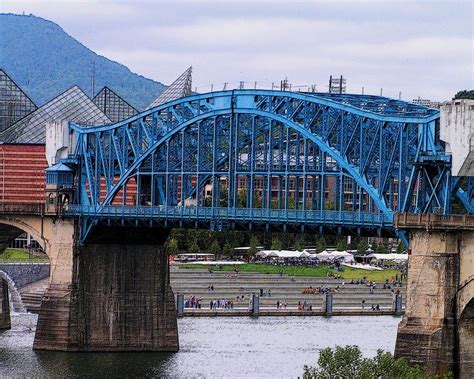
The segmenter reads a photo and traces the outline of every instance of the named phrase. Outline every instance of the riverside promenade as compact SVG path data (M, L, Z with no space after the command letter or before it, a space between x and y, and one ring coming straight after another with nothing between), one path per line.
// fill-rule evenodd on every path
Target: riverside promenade
M264 296L260 296L260 316L321 316L326 314L323 309L325 294L315 293L302 293L304 288L315 290L320 287L331 289L339 287L333 294L333 307L332 316L345 315L363 316L378 315L394 315L394 292L398 290L402 296L402 310L405 308L406 287L383 288L383 283L376 283L374 290L365 284L352 284L347 280L330 277L312 277L292 276L251 272L227 272L215 271L211 273L206 269L185 269L175 266L171 266L171 285L175 295L183 294L185 302L194 296L201 303L201 308L184 308L183 317L221 317L250 316L249 304L252 294L260 294L260 290L264 291ZM37 312L44 290L47 285L47 280L43 280L22 288L20 292L25 306L30 312ZM220 308L216 309L210 309L210 303L214 300L232 301L233 309ZM297 305L306 302L308 309L310 305L313 310L299 310ZM372 311L372 305L378 305L381 310ZM277 302L281 303L281 308L277 310ZM366 301L363 309L362 300ZM208 289L212 286L213 290Z
M174 266L171 271L171 283L175 295L183 293L185 302L193 297L199 300L202 308L184 308L183 317L208 316L250 316L249 304L252 294L260 295L262 289L264 294L259 299L260 307L259 316L306 316L311 315L318 316L325 315L324 306L325 294L317 293L303 293L305 289L316 292L321 287L331 290L338 288L333 294L333 316L342 315L394 315L394 292L399 291L403 299L402 310L405 305L405 287L383 288L383 283L377 283L373 289L364 284L352 284L347 280L330 277L310 277L279 275L249 272L241 272L237 273L216 271L210 272L204 269L180 269ZM233 309L220 308L216 309L210 309L211 301L221 299L233 302ZM299 310L298 305L306 302L306 310ZM372 310L372 305L379 305L379 310ZM282 305L277 310L277 301ZM209 290L209 286L213 286L213 290ZM364 308L361 306L364 299ZM311 305L312 310L307 310Z

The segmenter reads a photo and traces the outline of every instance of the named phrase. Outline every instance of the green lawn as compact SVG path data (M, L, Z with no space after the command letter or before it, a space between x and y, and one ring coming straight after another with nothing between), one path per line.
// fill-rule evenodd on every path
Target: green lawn
M344 271L339 271L332 269L327 266L323 265L317 267L295 266L279 266L259 264L224 265L220 268L216 266L189 264L184 264L179 266L180 269L207 269L211 268L215 271L233 271L237 268L242 272L258 272L268 274L277 274L281 272L287 275L292 276L323 277L335 275L338 275L345 279L362 279L364 276L368 280L379 282L385 281L386 278L390 280L396 275L401 273L397 270L371 271L346 267L344 267Z
M48 261L48 257L36 257L32 255L31 258L28 252L24 250L11 248L7 248L4 252L4 253L0 255L0 261L23 261L27 260L32 261Z

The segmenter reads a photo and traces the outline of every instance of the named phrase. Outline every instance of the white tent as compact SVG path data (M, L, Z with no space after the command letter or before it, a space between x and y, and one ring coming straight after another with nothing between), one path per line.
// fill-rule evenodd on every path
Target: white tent
M406 261L408 258L408 254L402 254L390 253L386 254L375 253L367 255L368 258L371 258L377 260L393 260L397 262Z
M269 257L282 259L287 258L306 258L310 256L310 254L304 251L299 251L279 250L263 250L256 254L261 257L265 258Z
M325 250L323 252L316 254L312 254L311 256L321 261L331 261L339 259L341 259L345 262L349 262L354 260L354 256L351 254L345 251L333 251L329 252Z

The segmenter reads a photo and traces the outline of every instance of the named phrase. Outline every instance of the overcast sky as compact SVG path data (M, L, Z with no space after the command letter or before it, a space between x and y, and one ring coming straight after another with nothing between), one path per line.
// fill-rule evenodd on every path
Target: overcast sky
M379 94L382 87L384 95L397 98L400 90L404 100L419 97L435 100L448 100L458 89L474 89L473 1L467 0L370 1L344 0L302 2L290 1L251 1L229 2L178 1L168 2L146 0L128 1L50 0L20 1L0 0L0 11L5 12L33 14L56 22L68 33L95 52L126 65L133 71L168 85L189 66L193 66L193 85L200 92L208 92L212 83L215 89L222 89L224 82L235 87L241 79L251 88L256 80L258 87L268 87L286 77L295 86L317 85L317 91L327 91L329 75L344 75L347 79L348 92L360 93L363 85L366 93Z

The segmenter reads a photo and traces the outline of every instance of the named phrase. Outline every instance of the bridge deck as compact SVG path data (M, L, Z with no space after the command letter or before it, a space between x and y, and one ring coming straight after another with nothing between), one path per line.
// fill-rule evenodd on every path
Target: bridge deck
M70 216L77 216L94 217L99 214L100 219L136 220L177 221L187 222L192 221L217 223L222 222L233 222L249 224L253 223L260 224L288 224L309 226L314 225L328 225L356 228L379 228L383 226L387 228L393 228L393 219L387 215L372 213L359 213L347 211L332 211L328 210L320 211L264 209L233 208L213 207L206 208L200 207L169 207L161 206L153 207L145 206L141 207L125 206L104 206L99 213L93 206L71 205L66 214Z

